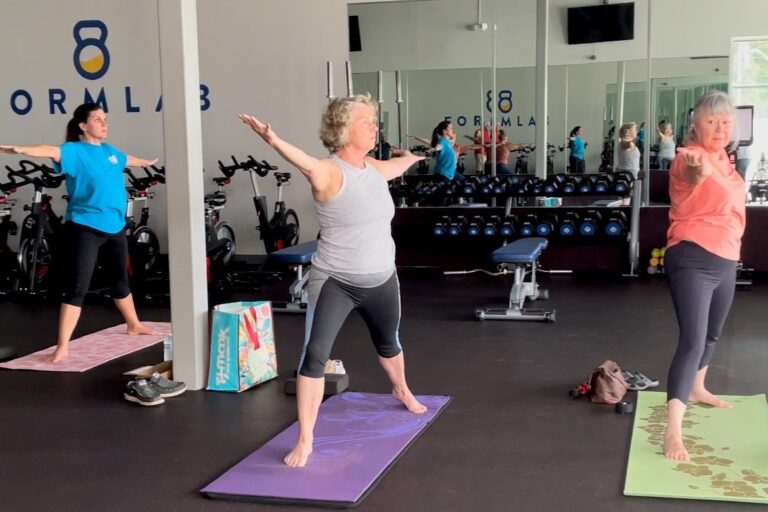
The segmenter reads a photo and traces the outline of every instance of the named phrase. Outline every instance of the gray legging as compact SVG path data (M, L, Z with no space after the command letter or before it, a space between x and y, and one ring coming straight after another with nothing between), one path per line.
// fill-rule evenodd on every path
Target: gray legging
M323 376L326 361L330 355L333 344L349 313L356 307L366 323L379 356L389 358L397 356L401 351L398 332L400 319L400 306L399 283L395 271L387 281L378 286L368 288L352 286L330 277L326 279L313 279L311 272L308 284L308 304L306 324L305 345L299 365L299 374L304 376L318 378Z
M665 256L665 266L679 328L678 346L669 370L667 400L676 399L687 404L698 371L709 365L716 343L720 337L733 300L735 288L736 262L722 258L691 242L682 242L667 249Z

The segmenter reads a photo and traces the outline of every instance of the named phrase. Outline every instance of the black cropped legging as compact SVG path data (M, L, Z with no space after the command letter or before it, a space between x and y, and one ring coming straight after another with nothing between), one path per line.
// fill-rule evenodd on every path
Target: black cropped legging
M665 254L665 265L679 328L678 346L669 370L667 400L676 399L687 404L698 371L709 365L717 342L720 337L733 300L735 288L736 262L718 256L691 242L681 242L668 249Z
M127 297L130 293L128 271L127 273L128 253L127 239L123 230L115 234L109 234L86 226L71 222L64 224L65 235L62 239L68 259L64 280L64 290L63 303L75 306L81 307L88 291L98 258L101 253L106 278L111 287L112 296L115 300Z
M299 365L299 374L309 377L318 378L323 377L325 365L337 335L351 311L357 309L367 325L378 355L385 358L396 357L402 350L399 340L400 304L399 283L395 271L384 284L369 288L364 288L348 285L330 277L322 284L318 294L315 290L317 283L309 283L309 302L306 321L305 345Z

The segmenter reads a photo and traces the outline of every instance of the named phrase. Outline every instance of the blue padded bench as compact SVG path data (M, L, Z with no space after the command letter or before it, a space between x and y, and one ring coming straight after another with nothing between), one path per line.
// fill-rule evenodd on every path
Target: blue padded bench
M308 275L306 271L310 264L317 247L317 240L312 240L272 252L268 258L268 262L275 263L296 267L297 276L293 283L289 286L289 300L286 302L273 302L273 310L277 311L303 313L306 311L307 303L307 293L305 287Z
M491 256L492 261L502 270L511 269L514 273L514 281L509 296L509 304L507 308L479 308L475 310L475 314L478 319L518 320L526 320L555 321L555 310L523 308L526 300L549 299L548 290L540 289L536 279L536 270L539 257L548 244L547 239L535 237L521 239L495 250ZM526 283L525 278L530 267L530 280Z

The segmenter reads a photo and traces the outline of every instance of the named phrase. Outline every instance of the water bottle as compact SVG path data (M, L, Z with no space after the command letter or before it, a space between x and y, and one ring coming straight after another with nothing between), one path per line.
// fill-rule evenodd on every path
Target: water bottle
M165 338L163 344L164 353L163 356L163 361L171 361L173 358L173 341L172 334L168 334Z

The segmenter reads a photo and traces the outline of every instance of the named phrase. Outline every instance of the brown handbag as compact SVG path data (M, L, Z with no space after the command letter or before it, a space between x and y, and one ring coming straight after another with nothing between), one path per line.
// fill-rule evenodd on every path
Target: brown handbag
M623 376L622 371L616 362L609 360L605 360L598 368L594 370L590 378L589 383L590 387L589 396L591 402L596 403L615 404L621 401L626 394L628 386Z

